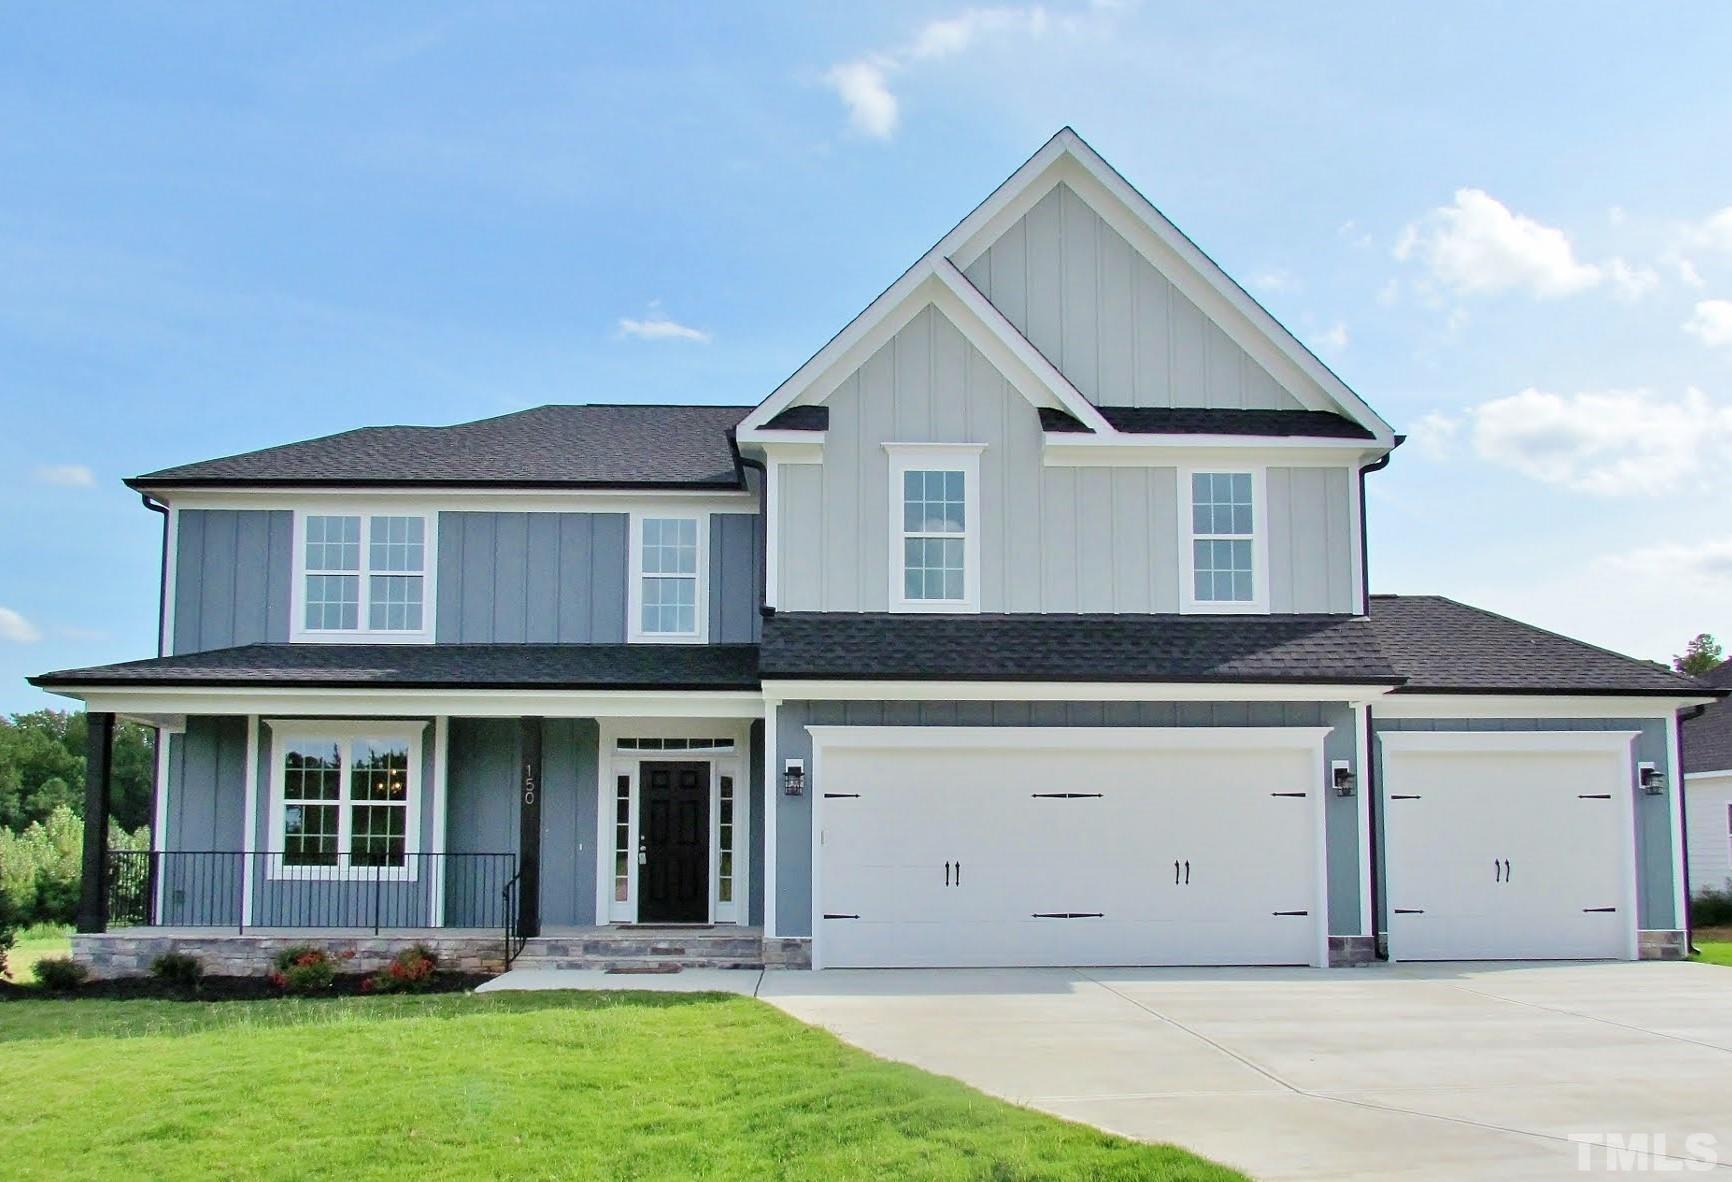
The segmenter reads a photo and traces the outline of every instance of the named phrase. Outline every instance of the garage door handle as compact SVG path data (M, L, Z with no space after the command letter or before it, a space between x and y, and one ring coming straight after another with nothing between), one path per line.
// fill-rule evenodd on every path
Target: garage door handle
M1187 859L1184 863L1184 884L1188 886L1190 878L1190 865Z
M1511 880L1511 870L1509 861L1506 858L1503 862L1503 880L1507 885Z
M1179 886L1180 880L1180 862L1176 859L1173 864L1174 866L1174 884Z
M947 887L951 885L951 864L948 860L944 865L945 873L945 884Z
M1500 860L1494 858L1494 881L1502 882L1502 864Z
M961 884L961 864L959 860L954 863L955 885L959 887Z

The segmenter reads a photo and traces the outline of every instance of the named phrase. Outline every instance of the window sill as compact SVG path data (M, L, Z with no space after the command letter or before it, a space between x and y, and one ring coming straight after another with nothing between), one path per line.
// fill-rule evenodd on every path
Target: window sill
M979 607L975 600L895 600L890 603L889 612L896 614L979 614Z
M415 882L420 879L416 867L365 867L343 866L332 867L320 866L273 866L266 869L266 881L348 882L370 884L374 882Z
M434 633L430 630L412 632L392 631L306 631L291 632L289 643L322 644L430 644L435 642Z

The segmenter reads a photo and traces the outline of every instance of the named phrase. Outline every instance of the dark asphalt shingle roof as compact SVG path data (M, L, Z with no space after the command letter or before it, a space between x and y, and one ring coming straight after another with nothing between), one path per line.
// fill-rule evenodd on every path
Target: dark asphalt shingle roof
M1396 672L1408 680L1403 691L1687 695L1701 692L1702 684L1661 665L1632 658L1440 596L1410 595L1373 595L1370 617L1380 647Z
M628 487L743 487L730 432L751 408L735 406L553 405L450 426L391 426L363 428L329 436L155 471L128 481L133 487L246 485L469 486L478 485Z
M525 688L747 690L758 687L756 645L580 644L465 644L443 645L258 644L45 674L30 680L43 688L95 685L313 686L325 688L420 688L521 689Z
M1268 682L1394 683L1398 680L1378 649L1366 620L1340 616L1239 617L1160 615L999 615L951 616L779 613L765 620L760 666L764 678L855 678L885 680Z
M829 417L829 407L824 405L796 405L783 410L773 417L764 425L766 429L812 431L819 432L827 430Z
M1724 699L1708 706L1700 716L1683 722L1682 759L1686 772L1700 772L1732 770L1732 699ZM1717 688L1732 689L1732 659L1716 667L1701 678L1704 683Z
M1151 408L1116 406L1101 406L1096 409L1115 430L1133 434L1211 434L1239 436L1374 439L1372 432L1350 419L1332 412L1301 410L1205 408ZM1039 413L1043 430L1050 433L1087 433L1089 428L1063 410L1042 408Z

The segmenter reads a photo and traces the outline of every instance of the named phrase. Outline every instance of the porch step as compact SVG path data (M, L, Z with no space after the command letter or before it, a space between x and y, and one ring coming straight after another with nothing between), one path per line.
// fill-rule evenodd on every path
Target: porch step
M618 929L567 936L560 935L531 938L513 961L513 968L538 969L617 969L623 974L659 967L698 968L762 968L764 964L762 935L704 929L682 932Z

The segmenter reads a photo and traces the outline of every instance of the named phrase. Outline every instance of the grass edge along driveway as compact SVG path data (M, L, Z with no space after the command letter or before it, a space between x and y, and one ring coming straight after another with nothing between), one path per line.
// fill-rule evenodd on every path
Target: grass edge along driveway
M871 1056L752 999L713 995L544 993L209 1004L94 1000L23 1000L0 1004L0 1111L6 1112L8 1177L399 1177L1100 1179L1223 1180L1242 1176L1171 1146L1139 1144L986 1097L960 1083Z

